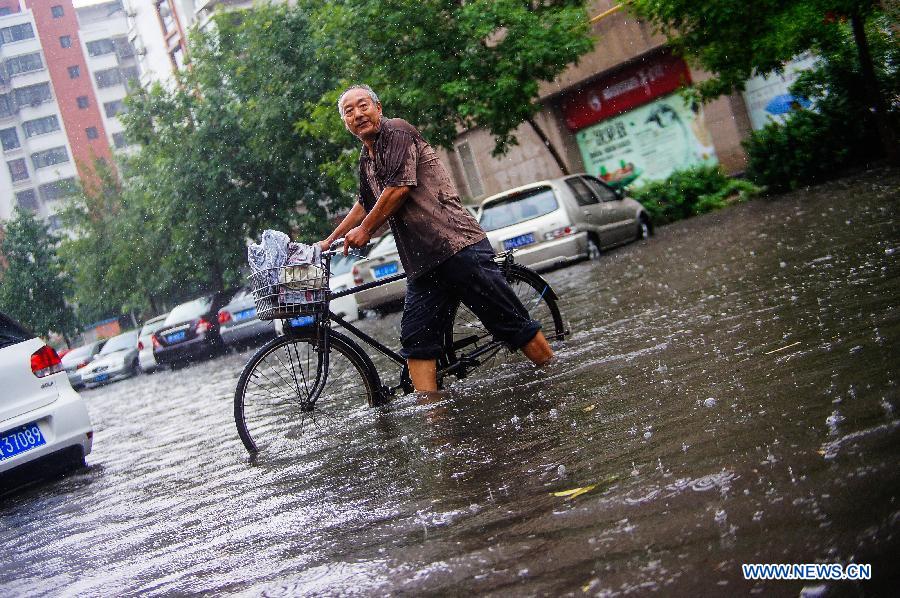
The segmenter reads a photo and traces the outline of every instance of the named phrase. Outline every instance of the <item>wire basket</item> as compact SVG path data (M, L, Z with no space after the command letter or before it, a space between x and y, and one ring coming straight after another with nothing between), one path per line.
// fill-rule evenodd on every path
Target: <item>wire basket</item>
M283 319L301 315L315 314L326 311L329 296L328 271L320 265L294 265L260 270L249 277L259 320Z

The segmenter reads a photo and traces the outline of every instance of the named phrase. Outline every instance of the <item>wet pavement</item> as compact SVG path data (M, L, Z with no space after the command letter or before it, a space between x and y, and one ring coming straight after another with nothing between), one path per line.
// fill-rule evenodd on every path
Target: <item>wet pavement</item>
M400 397L385 409L359 408L328 439L293 456L267 455L250 465L232 421L232 396L240 369L251 353L235 354L173 372L146 375L84 393L97 431L88 467L70 476L8 493L0 501L0 541L5 546L0 582L3 595L148 595L201 593L276 596L354 594L642 595L651 591L680 595L756 594L875 595L897 583L900 484L897 350L900 333L900 231L897 212L900 175L879 171L817 189L748 204L662 228L652 240L609 251L599 259L548 274L574 335L557 347L559 360L544 372L519 363L457 382L441 397ZM744 563L872 562L874 582L743 581L740 565ZM377 335L396 335L399 313L363 324Z

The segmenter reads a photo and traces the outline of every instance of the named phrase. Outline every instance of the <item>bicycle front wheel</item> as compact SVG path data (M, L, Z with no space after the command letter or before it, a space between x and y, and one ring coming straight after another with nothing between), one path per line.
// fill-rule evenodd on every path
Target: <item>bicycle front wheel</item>
M347 419L353 411L377 404L376 395L380 387L378 376L372 364L353 341L336 332L329 332L329 353L328 368L319 365L320 356L315 331L302 331L275 338L259 349L245 367L239 378L234 400L234 416L239 435L248 452L255 454L262 450L272 450L292 453L320 444L326 440L336 440L347 428ZM313 403L311 394L317 382L317 376L325 375L325 386Z
M564 337L564 325L555 295L545 280L535 272L520 265L513 265L506 277L514 292L528 312L531 318L541 323L543 333L550 342ZM493 342L492 335L476 315L464 304L460 302L456 308L452 329L453 354L456 359L476 351ZM525 359L520 351L511 355L500 347L495 351L484 355L479 361L488 367Z

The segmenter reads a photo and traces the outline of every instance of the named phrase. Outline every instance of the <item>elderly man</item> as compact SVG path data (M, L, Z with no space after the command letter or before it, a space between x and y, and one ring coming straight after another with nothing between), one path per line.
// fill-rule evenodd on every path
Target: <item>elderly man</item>
M531 319L493 260L494 253L479 223L462 206L448 173L433 149L413 126L400 118L383 118L381 102L371 88L365 85L353 85L340 96L338 108L347 129L363 142L359 167L360 199L336 229L321 245L326 249L335 239L346 237L345 248L366 246L375 230L388 221L393 231L401 261L408 275L407 290L401 326L402 355L407 359L411 379L417 391L436 391L436 360L442 353L443 332L452 324L450 310L458 299L476 314L491 333L514 349L520 349L535 365L544 365L554 356L537 322Z

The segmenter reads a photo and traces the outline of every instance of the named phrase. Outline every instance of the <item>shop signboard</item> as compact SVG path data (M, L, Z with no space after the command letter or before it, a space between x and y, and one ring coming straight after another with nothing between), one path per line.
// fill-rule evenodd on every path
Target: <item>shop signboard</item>
M695 166L716 164L717 160L710 135L705 125L700 105L686 100L681 94L675 93L581 130L575 136L582 155L586 171L602 179L614 187L638 185L650 180L664 179L673 172Z
M755 76L745 82L745 88L743 95L753 130L761 129L771 122L782 122L788 113L797 106L809 107L808 100L793 97L790 93L790 88L802 72L815 68L816 57L808 53L786 63L781 74L773 72L765 76Z
M561 107L566 124L570 131L575 132L608 118L612 117L669 94L691 83L690 74L686 64L682 59L667 52L643 59L637 63L591 83L562 102Z

